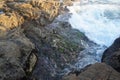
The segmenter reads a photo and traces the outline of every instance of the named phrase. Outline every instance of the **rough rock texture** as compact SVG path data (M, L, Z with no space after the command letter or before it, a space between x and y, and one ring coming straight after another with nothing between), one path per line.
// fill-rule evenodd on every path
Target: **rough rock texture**
M71 63L76 59L79 52L84 49L84 47L81 43L81 40L86 40L87 42L87 39L82 33L77 30L71 28L71 25L67 22L61 21L61 22L56 20L51 24L44 27L42 27L38 25L36 25L36 22L31 22L28 24L27 25L25 24L22 26L29 26L29 28L25 28L24 34L34 43L39 51L38 58L38 62L36 67L33 73L33 78L34 76L37 80L41 79L42 80L48 80L46 79L52 80L56 80L55 76L56 77L58 73L58 72L65 68L65 67Z
M72 63L76 58L79 52L80 51L84 49L84 47L81 43L81 40L85 39L87 42L87 39L82 33L77 30L71 28L71 25L67 22L55 20L54 19L59 13L59 8L60 4L59 2L54 0L50 1L46 0L32 0L28 1L14 0L6 0L3 5L0 8L3 13L0 14L0 41L1 39L0 46L1 53L0 60L1 64L0 65L1 69L0 72L1 80L20 80L24 79L41 80L56 80L56 78L59 72L67 66L67 65ZM51 24L50 24L53 20L55 21ZM1 68L5 67L4 68L4 69Z
M103 52L102 62L104 62L109 65L113 67L115 69L120 72L120 38L117 38L114 42L109 48L105 50L104 54Z
M26 38L24 34L22 34L20 30L14 29L16 30L9 31L6 37L7 38L1 39L0 40L0 80L21 80L23 78L27 78L27 77L26 73L29 72L28 73L32 72L29 70L29 71L24 70L27 68L28 69L35 67L33 66L32 66L26 63L27 62L32 63L36 63L37 59L38 58L34 58L34 57L30 55L35 53L31 52L35 49L33 44L31 43L29 39ZM27 60L32 60L31 62Z
M0 13L0 66L0 80L59 80L61 76L60 74L63 69L64 69L73 63L74 63L80 51L82 51L85 47L83 43L87 43L88 42L90 43L88 39L86 38L84 34L75 29L72 29L71 25L67 22L69 17L70 17L70 14L63 14L59 16L57 15L60 13L61 5L58 0L5 0L4 2L0 2L0 11L3 13ZM86 72L82 72L77 78L74 74L71 79L71 77L67 77L67 80L74 80L73 77L76 80L82 79L85 80L93 80L91 79L100 80L106 79L115 80L119 80L119 73L118 73L110 67L104 64L96 64L86 69L88 70L84 71ZM71 5L71 0L64 0L64 4L62 5ZM55 17L58 16L57 18ZM104 73L105 75L102 74Z
M28 79L29 76L33 70L36 64L37 59L36 55L38 50L35 48L34 43L33 43L24 35L23 30L24 32L24 27L21 25L27 22L29 23L31 20L35 21L40 25L44 25L40 23L42 23L46 21L47 22L43 24L48 24L56 16L57 16L57 13L53 14L47 12L48 11L49 11L53 12L49 9L42 9L45 8L49 3L49 2L43 2L45 3L41 4L45 6L41 8L36 7L28 2L25 3L19 2L5 1L7 2L3 2L0 4L4 3L3 6L0 6L1 10L3 13L0 14L0 51L0 63L1 61L0 68L0 80L15 80ZM55 4L52 4L52 2L50 2L51 3L51 7L54 7ZM59 9L58 7L54 10L58 10ZM46 15L50 15L51 14L52 18L49 16ZM26 26L25 29L26 27L28 28L30 26ZM54 1L53 3L55 3ZM41 20L42 18L42 22Z
M37 0L38 1L34 0L29 0L31 1L23 2L15 2L11 1L1 2L0 4L1 4L0 8L2 12L3 11L2 15L1 13L0 16L0 30L5 31L9 29L12 29L21 25L25 22L28 21L32 20L36 20L41 26L43 26L51 22L58 14L60 3L56 1L46 1L42 0L44 1L39 0L41 1Z
M84 71L79 74L75 73L77 74L73 73L75 74L71 74L67 76L63 77L63 79L61 80L120 80L120 73L119 73L116 71L111 67L103 63L98 63L94 64L89 67Z
M24 20L23 19L21 16L17 15L17 13L16 13L12 12L14 13L2 14L0 16L0 30L4 31L15 28L16 27L17 27L22 23L23 23Z

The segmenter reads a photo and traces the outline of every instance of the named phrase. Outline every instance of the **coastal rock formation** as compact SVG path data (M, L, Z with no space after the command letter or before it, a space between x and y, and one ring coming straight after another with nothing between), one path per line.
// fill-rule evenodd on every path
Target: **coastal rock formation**
M104 62L109 65L113 67L115 69L120 72L120 38L117 38L114 42L109 48L105 50L104 54L103 52L102 62Z
M29 28L31 27L27 26L21 26L23 25L33 21L33 22L37 22L35 23L40 25L39 26L43 27L45 24L46 25L52 21L58 14L58 13L50 13L53 12L49 9L44 9L48 4L51 4L50 7L54 7L56 6L55 10L58 11L59 8L57 4L57 7L54 1L52 2L46 1L42 2L42 5L44 5L44 8L43 7L41 8L35 7L32 3L28 2L19 2L11 0L7 0L5 1L0 3L1 5L2 3L4 4L0 6L2 13L0 13L0 56L0 63L1 61L0 68L0 80L28 80L36 64L38 57L37 58L38 51L37 47L26 37L24 33L24 29ZM42 21L46 22L44 24L44 25ZM49 12L50 10L51 12ZM50 15L52 16L49 16Z
M85 70L78 74L79 73L74 73L64 77L63 78L62 80L119 80L120 78L120 73L119 73L116 71L111 67L103 63L97 63L95 64L94 64L87 68Z
M20 80L24 78L27 78L27 75L25 75L29 73L30 74L33 69L35 65L36 64L30 65L32 63L36 63L37 59L37 57L35 57L35 53L33 52L35 49L34 44L31 43L29 39L26 38L24 34L21 33L21 30L17 29L10 31L8 35L7 33L7 37L3 39L0 39L0 80ZM30 64L27 64L28 63Z
M20 16L16 14L18 13L13 13L15 12L11 13L5 14L4 13L0 15L0 30L3 31L9 30L19 26L22 22L23 24L24 19Z
M1 56L0 58L1 62L0 66L1 68L0 75L1 80L21 80L23 79L28 80L32 79L33 80L54 80L58 79L60 71L64 69L67 66L74 62L79 52L84 49L84 45L82 44L81 40L88 41L88 40L83 33L79 32L78 30L72 29L71 25L66 21L61 20L60 22L59 19L55 19L57 15L58 17L60 4L59 1L52 0L54 1L42 0L38 1L34 0L27 1L15 0L6 0L1 8L2 13L0 15L0 41L1 39L0 46L2 51L0 52ZM4 71L2 71L2 68L4 68ZM9 67L11 64L11 68ZM65 17L67 16L62 16ZM69 17L68 15L67 18Z
M84 47L81 43L81 40L86 40L87 42L87 38L82 33L77 30L71 28L71 25L67 22L61 21L61 22L56 20L51 24L48 25L44 27L42 27L38 25L36 25L36 22L32 22L22 25L30 28L25 28L24 34L35 44L39 52L38 57L38 62L36 67L34 71L33 72L33 78L34 76L37 80L41 79L42 80L50 79L48 80L56 80L56 77L60 71L64 69L65 67L69 65L76 59L79 52L84 49Z
M59 5L60 7L59 2L55 1L43 1L45 0L41 1L37 0L38 1L32 0L25 2L16 2L14 1L15 2L12 1L8 2L6 1L3 7L1 7L2 12L3 10L3 14L0 15L0 20L1 20L0 22L2 26L13 28L14 27L19 26L25 22L27 21L34 20L38 21L41 25L42 26L43 26L49 23L58 15L59 7ZM7 21L9 22L6 22Z
M94 44L93 42L89 41L87 37L84 34L77 30L72 28L69 22L68 23L68 18L72 15L68 13L65 14L64 11L61 16L61 6L65 11L66 7L62 7L67 5L71 5L72 1L76 1L74 0L63 0L63 4L58 1L60 0L7 0L3 1L0 1L0 33L0 80L61 80L61 76L65 75L62 72L64 69L76 62L79 52L85 49L85 44L89 46L89 44L87 43ZM114 80L119 80L120 78L120 74L113 69L114 67L117 71L119 67L119 42L120 41L116 40L115 47L110 48L111 51L107 50L110 55L114 56L112 53L115 52L115 56L117 55L117 59L112 57L106 58L107 54L104 55L103 60L104 61L108 64L112 66L113 68L103 63L97 63L89 66L80 72L76 71L68 73L68 75L63 77L63 80L94 80L92 79L99 80L109 80L107 79ZM111 60L115 62L114 64L109 62Z

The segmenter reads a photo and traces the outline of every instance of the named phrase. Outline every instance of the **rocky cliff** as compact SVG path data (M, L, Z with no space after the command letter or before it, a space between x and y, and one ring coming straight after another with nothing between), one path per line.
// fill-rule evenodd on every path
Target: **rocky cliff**
M7 0L5 1L1 1L0 4L0 12L1 10L0 17L0 56L0 63L1 61L0 68L0 80L27 80L31 79L29 77L31 74L37 62L38 58L37 54L39 53L39 52L34 42L33 44L32 41L28 38L27 38L25 33L25 29L30 28L28 24L31 22L35 22L35 24L33 25L39 24L39 26L43 27L47 24L51 22L58 14L59 6L59 2L55 1L25 1L17 0L15 1L11 0ZM27 26L22 26L26 24L27 25ZM32 24L31 25L32 27Z
M1 10L0 17L0 63L1 61L0 68L0 80L58 80L60 76L59 73L67 66L74 62L79 52L84 49L84 46L82 45L80 40L84 40L88 41L88 39L80 32L78 30L72 29L70 24L66 21L61 19L61 17L66 18L66 20L69 16L69 14L64 15L60 17L56 18L61 10L59 1L51 0L53 1L45 0L6 0L0 2L0 12Z
M68 18L69 18L71 14L67 13L68 9L64 6L68 5L72 5L71 1L76 1L74 0L65 0L61 3L57 0L0 0L0 80L62 80L60 79L67 80L109 80L107 79L114 80L119 80L119 76L120 74L113 69L114 68L116 69L116 67L111 68L113 67L111 67L103 63L97 63L93 65L87 67L83 70L80 71L82 72L76 71L70 71L64 76L63 72L65 68L67 68L71 66L75 62L79 52L85 49L83 42L89 45L88 43L93 44L95 44L93 42L89 41L85 35L77 30L72 28L70 24L68 22ZM104 61L108 60L110 58L105 58ZM104 58L108 54L105 54ZM110 51L110 53L114 53L112 52ZM109 52L109 50L106 51Z

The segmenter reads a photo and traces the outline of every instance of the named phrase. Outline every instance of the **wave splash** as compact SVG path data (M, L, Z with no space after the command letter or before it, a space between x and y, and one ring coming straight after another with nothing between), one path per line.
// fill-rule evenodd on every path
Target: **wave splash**
M72 13L72 15L69 21L73 28L77 29L84 33L89 39L99 45L95 46L92 46L88 47L80 53L78 57L78 61L74 64L74 66L76 69L80 69L90 64L91 64L102 61L101 60L101 58L102 54L106 48L107 47L108 47L113 43L116 38L120 36L120 32L119 34L120 28L120 6L118 5L116 5L120 3L120 0L99 0L83 0L86 1L82 3L78 2L75 2L73 6L69 7L70 13Z
M70 24L71 22L72 27L78 29L82 32L85 33L85 34L90 40L95 42L96 43L100 45L110 46L116 38L120 36L119 29L120 31L120 6L105 4L93 4L83 5L81 6L77 4L78 5L75 5L71 7L69 7L70 12L73 14L69 20Z

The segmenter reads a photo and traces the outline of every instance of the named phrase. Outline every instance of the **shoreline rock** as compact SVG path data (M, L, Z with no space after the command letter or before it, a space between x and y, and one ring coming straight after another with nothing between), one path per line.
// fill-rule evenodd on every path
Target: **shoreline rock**
M120 38L117 38L111 46L107 49L105 51L103 54L102 61L103 62L111 66L119 72L120 72Z
M79 52L85 49L85 47L82 43L81 40L89 43L90 42L86 36L84 34L77 30L72 28L68 21L69 18L71 14L67 13L68 11L65 7L61 9L61 6L66 5L71 5L71 0L63 0L66 2L62 5L60 4L58 0L51 0L53 1L45 0L29 0L7 0L3 2L0 2L0 4L3 3L0 7L0 11L4 12L0 15L0 69L0 80L61 80L61 76L59 76L59 75L63 69L64 70L68 65L70 65L75 62ZM83 72L74 71L73 74L69 73L71 75L67 75L63 80L80 80L78 79L88 80L88 79L92 80L93 78L97 80L99 79L101 80L105 79L105 80L109 79L114 80L119 80L119 76L120 74L113 69L114 68L119 68L119 65L116 66L112 68L109 66L103 63L98 63L91 65L83 70ZM115 43L115 47L110 48L105 52L113 54L114 50L118 59L119 49L116 44L120 43L119 42ZM114 61L114 59L111 59L113 55L108 58L105 56L109 56L106 53L104 57L105 59L103 60L109 60L109 61L106 61L106 63L110 61L109 58L110 59ZM117 65L118 63L119 58L118 60L117 61ZM116 53L116 48L117 47L117 51ZM115 61L116 63L116 58Z
M8 73L10 73L18 68L19 71L8 75L6 70L3 74L1 71L1 79L2 80L13 80L18 80L25 79L25 80L29 79L34 80L34 79L39 80L48 80L46 79L52 80L56 79L57 76L60 71L67 65L72 63L76 58L79 52L80 51L84 49L84 48L81 43L80 39L87 39L82 33L77 30L72 29L70 24L67 22L56 20L55 22L54 20L59 13L60 5L58 1L38 1L31 1L26 2L18 0L14 1L15 0L7 0L4 4L4 6L0 7L1 9L4 13L0 15L0 28L0 39L1 41L5 41L6 46L7 45L6 41L11 41L7 43L11 43L9 47L7 47L11 55L2 59L7 59L8 58L13 61L15 61L16 65L15 64L14 66L12 62L8 62L12 64L13 68L10 68L13 70L7 70L11 72ZM12 52L10 46L13 46L14 50ZM4 54L8 55L3 47ZM0 47L4 46L1 42L0 46L1 45ZM6 68L5 63L3 63L4 65L5 70ZM2 75L6 75L9 77L3 76L2 76ZM13 54L17 54L15 56L11 54ZM3 66L1 65L0 65L1 68ZM17 68L15 67L18 66Z
M79 74L76 75L76 73L71 74L66 76L64 76L62 80L94 80L92 79L97 80L110 80L108 79L113 80L119 80L120 78L120 73L119 73L113 69L113 68L109 66L104 63L96 63L92 65L91 66L86 68L84 71Z

